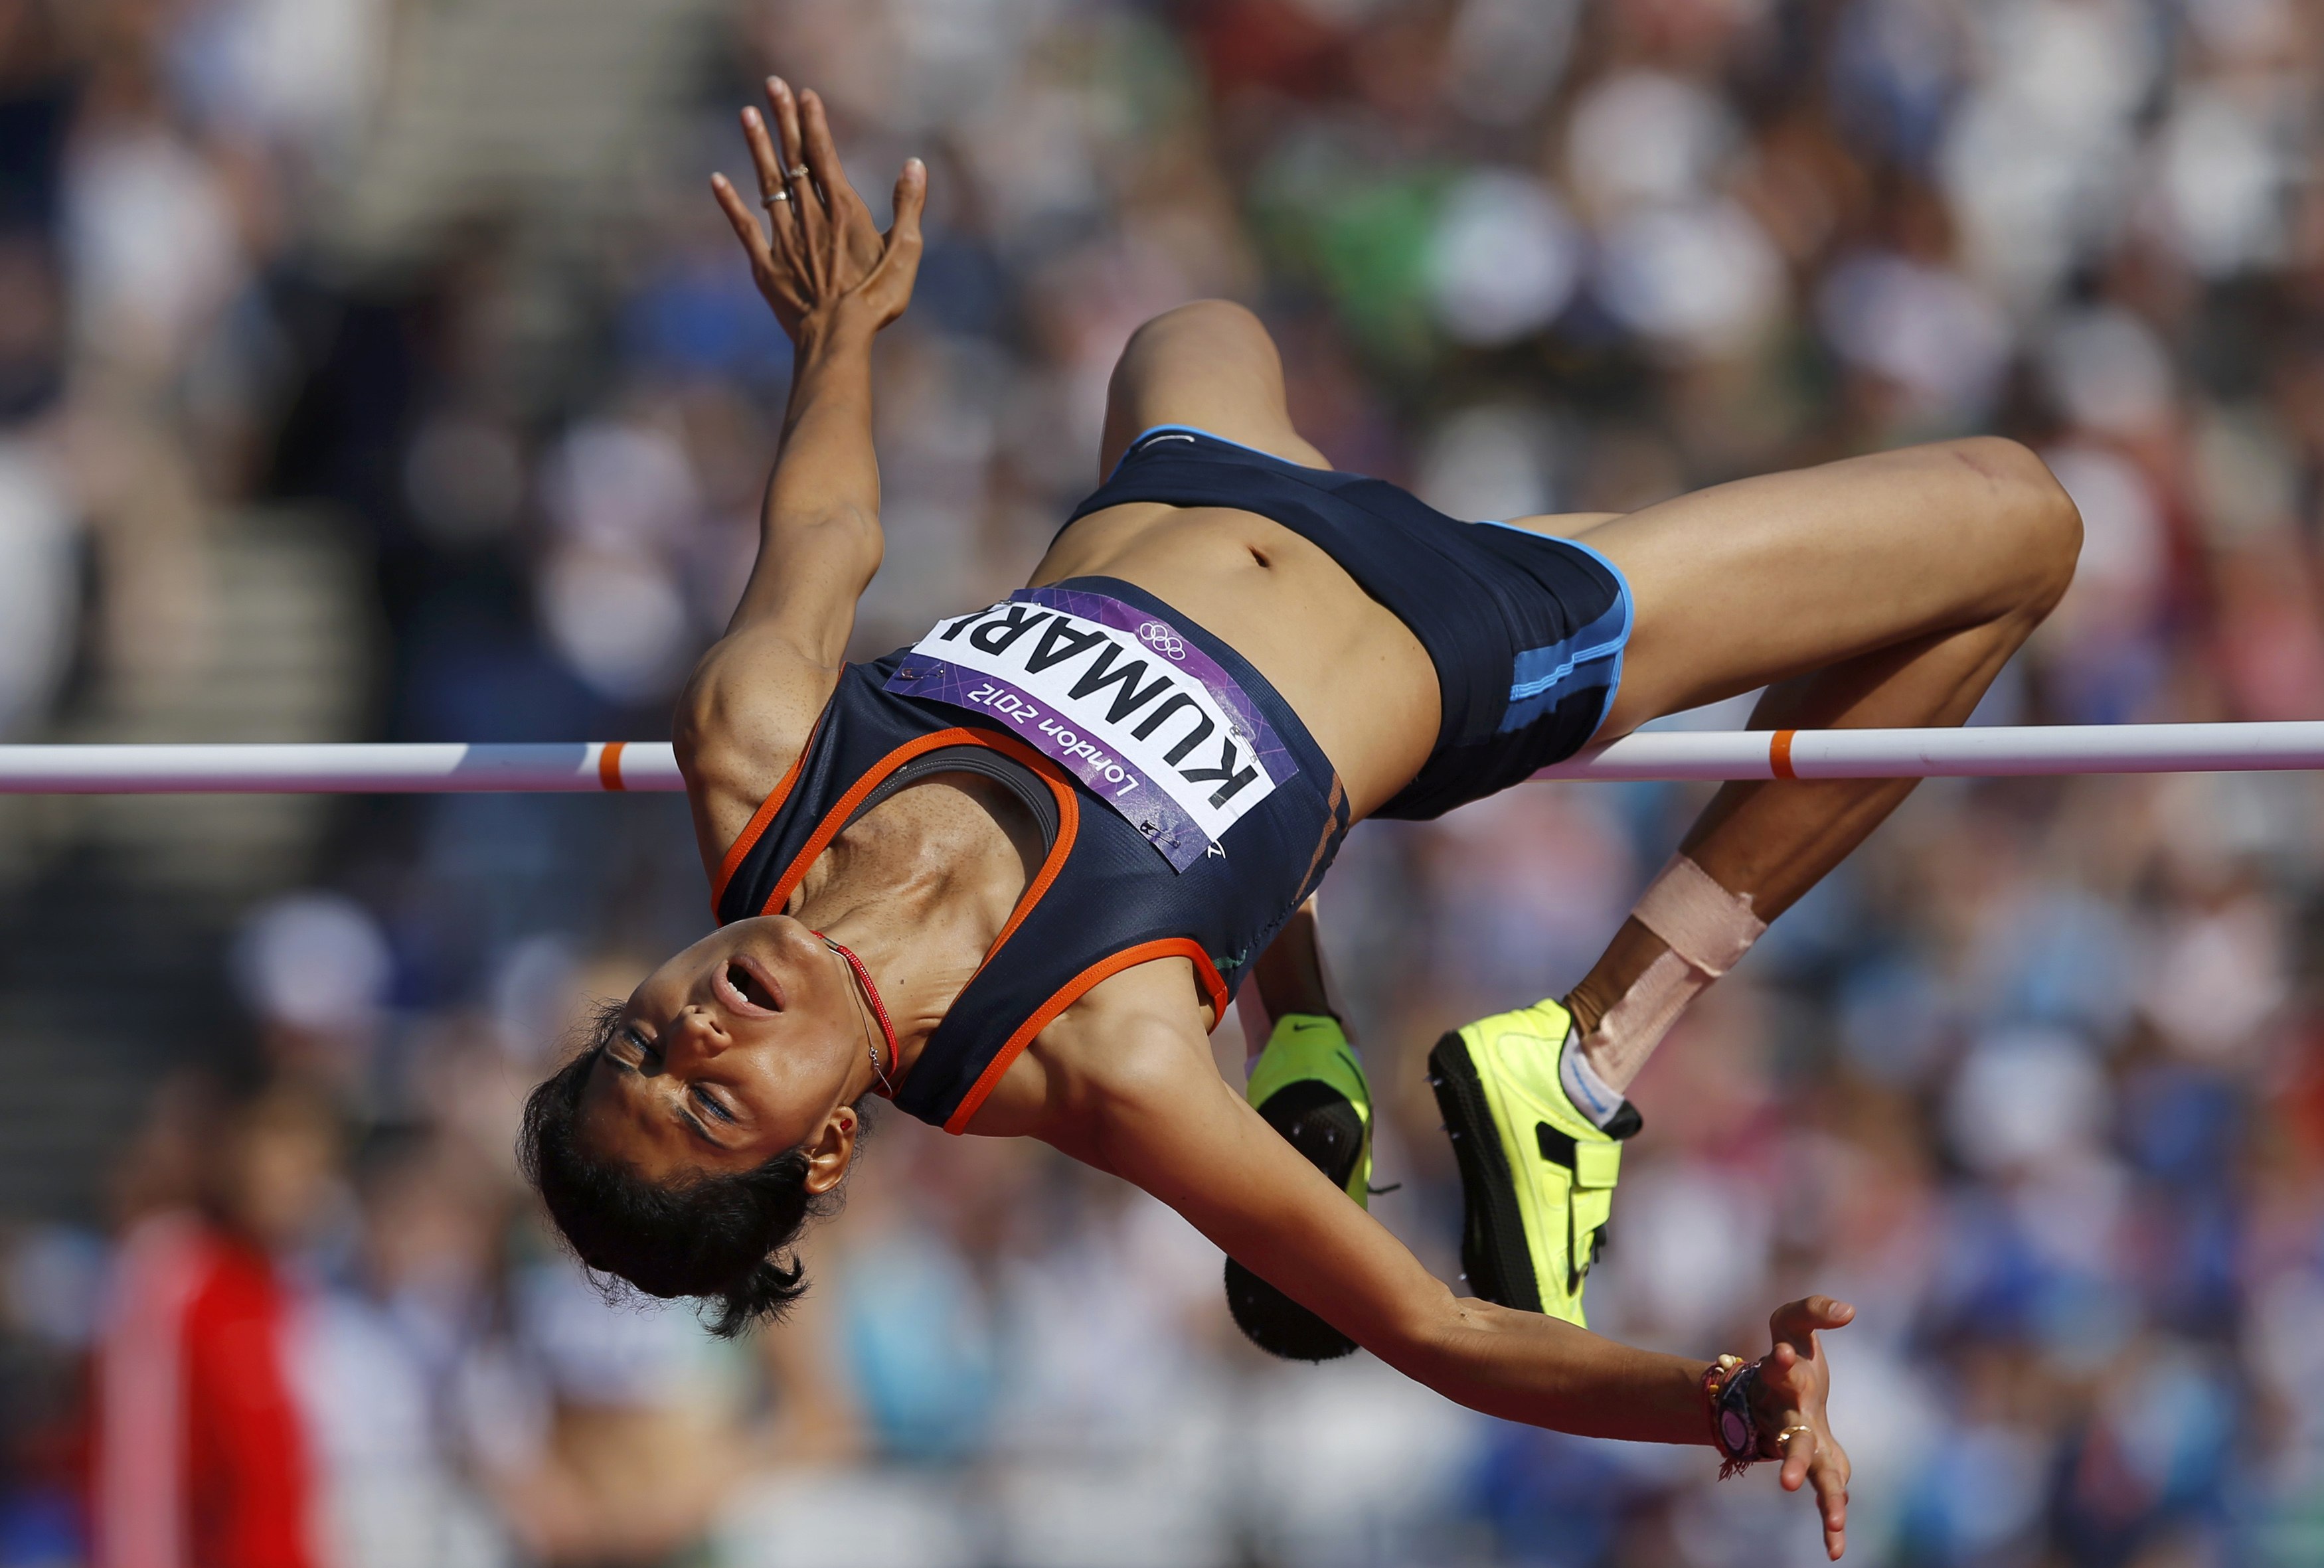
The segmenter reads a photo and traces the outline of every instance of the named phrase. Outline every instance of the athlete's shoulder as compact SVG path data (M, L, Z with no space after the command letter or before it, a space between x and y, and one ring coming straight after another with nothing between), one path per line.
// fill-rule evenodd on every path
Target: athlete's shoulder
M1034 1136L1081 1158L1090 1158L1079 1142L1112 1117L1156 1103L1182 1089L1190 1065L1216 1076L1207 1043L1212 1024L1209 1003L1186 957L1166 955L1124 968L1091 988L1039 1030L971 1118L964 1130L982 1136Z

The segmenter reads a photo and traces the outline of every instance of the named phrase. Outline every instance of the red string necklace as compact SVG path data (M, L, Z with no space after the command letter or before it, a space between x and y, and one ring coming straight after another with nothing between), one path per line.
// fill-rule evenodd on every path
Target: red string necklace
M817 930L816 934L835 954L840 956L861 985L887 1046L890 1064L893 1065L899 1061L899 1053L897 1034L868 968L850 948ZM894 1084L888 1070L882 1067L877 1047L866 1043L882 1097L893 1099Z

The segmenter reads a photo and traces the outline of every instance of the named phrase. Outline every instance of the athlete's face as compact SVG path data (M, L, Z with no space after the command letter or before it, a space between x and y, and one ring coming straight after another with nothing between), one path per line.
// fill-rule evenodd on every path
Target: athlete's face
M586 1084L582 1106L582 1134L597 1153L616 1158L657 1184L704 1169L746 1171L801 1143L836 1154L829 1181L843 1174L856 1125L848 1091L869 1064L850 973L820 938L795 918L769 917L732 923L680 953L655 971L628 999Z

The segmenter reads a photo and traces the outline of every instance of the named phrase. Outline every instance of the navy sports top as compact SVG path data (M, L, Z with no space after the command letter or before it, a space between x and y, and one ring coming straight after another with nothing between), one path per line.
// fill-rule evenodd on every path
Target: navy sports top
M912 1114L960 1132L1028 1042L1097 982L1139 962L1185 955L1221 1014L1247 965L1320 881L1350 823L1346 795L1332 766L1281 696L1235 650L1131 584L1089 576L1065 581L941 623L912 647L844 671L804 752L724 859L715 893L722 922L779 910L812 862L853 818L927 772L968 770L999 778L1019 794L1042 826L1046 857L992 949L923 1047L895 1097ZM1581 542L1449 518L1381 480L1302 466L1183 426L1147 430L1074 517L1130 501L1240 508L1268 517L1318 544L1412 630L1435 666L1443 706L1437 744L1421 772L1376 815L1426 818L1515 783L1585 744L1612 705L1631 618L1631 597L1613 565Z
M1323 878L1350 823L1347 798L1334 770L1283 698L1231 648L1132 584L1088 576L1019 593L1004 604L942 623L916 645L844 669L802 755L754 815L722 862L713 897L721 923L779 911L807 871L846 825L904 783L935 771L971 770L1002 779L1033 810L1047 845L1043 862L996 941L899 1084L894 1102L914 1116L960 1133L1030 1039L1102 980L1141 962L1184 955L1221 1017L1248 965Z

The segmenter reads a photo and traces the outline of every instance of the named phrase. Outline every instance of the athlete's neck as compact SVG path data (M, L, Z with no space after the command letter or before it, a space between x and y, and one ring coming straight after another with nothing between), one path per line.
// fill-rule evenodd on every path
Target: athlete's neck
M898 1061L890 1068L899 1079L998 938L1040 862L1043 849L1028 814L1007 790L974 776L946 773L905 789L842 832L805 876L788 912L856 952L872 978L898 1033Z

